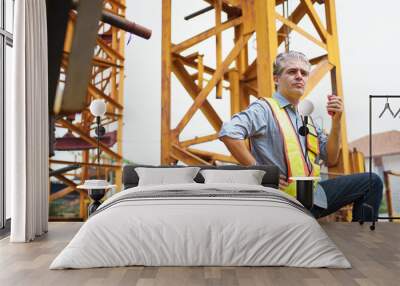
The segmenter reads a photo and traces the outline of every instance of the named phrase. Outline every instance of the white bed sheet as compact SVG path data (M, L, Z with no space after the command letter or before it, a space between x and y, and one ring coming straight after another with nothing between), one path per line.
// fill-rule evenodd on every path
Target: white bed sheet
M181 184L173 185L136 187L116 194L101 205L99 209L104 209L86 222L72 240L50 265L50 269L105 267L136 265L155 266L277 266L351 268L348 261L312 216L290 205L256 198L187 198L158 198L122 201L116 204L115 201L137 192L172 190L196 190L203 191L208 189L219 190L262 190L285 197L295 202L293 198L278 190L261 186L230 184Z

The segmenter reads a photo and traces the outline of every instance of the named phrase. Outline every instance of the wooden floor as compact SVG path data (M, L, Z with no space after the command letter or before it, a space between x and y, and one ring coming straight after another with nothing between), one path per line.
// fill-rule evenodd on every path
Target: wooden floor
M35 285L69 286L100 285L134 285L139 286L165 285L169 286L190 285L224 285L228 286L241 285L257 286L266 285L378 285L386 286L400 285L400 224L380 222L375 231L370 231L367 225L361 226L355 223L324 223L323 227L353 265L352 269L347 270L329 269L311 269L280 267L133 267L78 270L48 270L49 265L54 258L59 253L80 227L82 223L52 223L50 225L49 233L41 238L31 243L23 244L10 244L7 237L0 241L0 286Z

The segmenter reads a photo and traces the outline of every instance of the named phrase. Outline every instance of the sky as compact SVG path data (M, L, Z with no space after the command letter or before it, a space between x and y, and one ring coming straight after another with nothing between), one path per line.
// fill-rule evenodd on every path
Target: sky
M380 0L379 5L373 0L336 0L336 10L346 119L347 123L347 134L349 142L368 134L369 126L369 94L400 95L400 41L398 36L400 24L398 13L400 9L400 1L390 0ZM161 100L161 1L137 1L127 0L127 19L152 29L153 33L149 41L134 36L125 51L125 100L123 147L124 158L137 163L160 164ZM206 2L199 0L173 0L173 10L172 21L173 29L172 38L173 42L179 42L211 26L214 20L213 11L188 22L182 20L184 16L207 6ZM326 97L331 91L328 75L321 82L310 95L309 99L313 102L316 108L313 115L321 126L329 131L331 122L325 110ZM375 99L373 103L373 132L381 132L391 130L398 130L400 117L394 118L386 114L378 119L387 99ZM172 78L172 125L175 126L192 102L174 78ZM181 139L188 139L194 136L210 134L213 130L202 117L201 112L196 112L194 119L183 132ZM290 39L290 48L302 51L311 58L320 51L293 33ZM213 91L208 98L225 122L229 120L229 98L224 91L223 100L217 100ZM202 149L228 153L221 142L202 144ZM233 33L225 33L223 37L224 58L232 46ZM214 38L200 47L198 51L213 56ZM400 109L400 99L390 99L389 103L395 112ZM305 29L313 34L309 21L305 20L302 24ZM250 58L256 55L256 45L250 44ZM289 10L294 8L298 0L289 0ZM214 65L214 59L206 56L204 61L210 65ZM188 50L189 53L198 50Z

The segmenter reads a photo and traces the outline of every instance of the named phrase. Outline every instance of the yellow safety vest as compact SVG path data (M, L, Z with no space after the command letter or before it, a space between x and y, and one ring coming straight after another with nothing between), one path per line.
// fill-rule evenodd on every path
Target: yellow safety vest
M319 147L319 142L316 130L313 124L308 124L309 133L306 138L306 144L308 151L308 156L312 167L311 171L306 163L299 138L295 129L286 110L280 106L277 100L273 98L263 98L269 105L275 118L284 142L284 153L287 169L287 177L312 176L319 177L320 173L320 165L314 161L318 157L320 152ZM296 182L294 180L283 190L296 198Z

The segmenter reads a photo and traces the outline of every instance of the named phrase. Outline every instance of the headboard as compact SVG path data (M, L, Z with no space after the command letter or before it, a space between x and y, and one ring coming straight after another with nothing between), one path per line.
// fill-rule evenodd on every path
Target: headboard
M279 167L272 165L243 166L235 165L211 166L202 166L195 166L204 169L212 169L235 170L246 170L251 169L264 170L266 173L262 180L262 185L268 187L279 189ZM134 169L138 167L159 168L161 167L166 168L181 168L186 166L177 165L169 166L160 166L148 165L137 164L133 165L125 165L123 168L123 179L124 189L135 187L138 185L139 178L138 175ZM199 172L194 180L198 183L204 183L204 178Z

